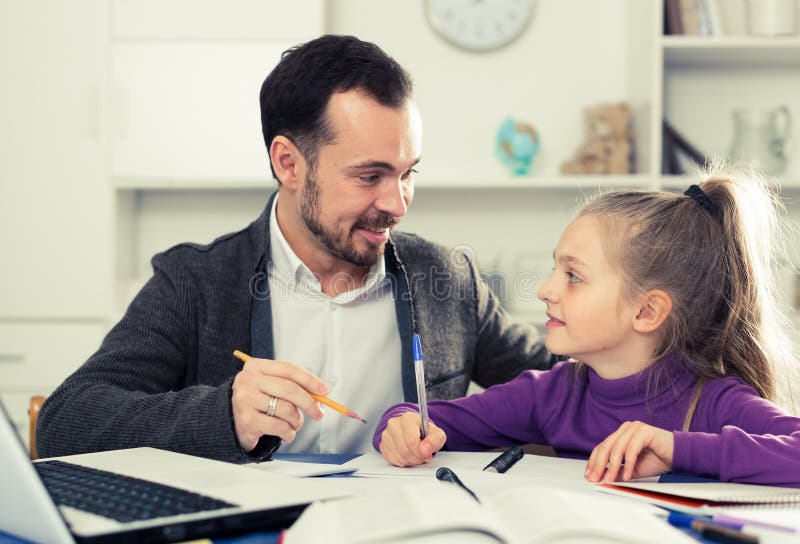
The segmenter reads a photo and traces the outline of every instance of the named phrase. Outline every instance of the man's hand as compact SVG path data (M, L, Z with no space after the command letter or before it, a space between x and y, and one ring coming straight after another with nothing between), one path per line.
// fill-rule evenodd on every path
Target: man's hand
M309 393L323 395L327 394L327 387L323 381L308 371L290 362L254 358L250 358L235 378L232 385L232 407L235 431L241 447L248 452L254 448L262 435L278 436L286 443L291 443L302 426L304 419L301 411L317 421L325 415L319 404ZM273 397L277 398L273 417L268 415L270 402Z
M658 475L669 471L672 466L674 447L674 438L672 432L645 424L639 421L624 423L614 432L594 448L588 461L585 477L592 482L604 481L611 482Z
M381 437L380 450L383 456L395 466L406 467L418 465L432 460L434 453L442 448L446 440L446 434L439 428L429 421L429 433L423 441L420 437L421 419L419 414L415 412L408 412L388 420L386 429L382 433Z

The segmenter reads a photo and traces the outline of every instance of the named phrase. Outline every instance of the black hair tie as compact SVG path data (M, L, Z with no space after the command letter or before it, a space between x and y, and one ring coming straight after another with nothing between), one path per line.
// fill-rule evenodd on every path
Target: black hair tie
M718 221L722 223L722 210L716 203L712 201L699 185L693 184L683 194L690 197L701 205L706 212L707 212Z

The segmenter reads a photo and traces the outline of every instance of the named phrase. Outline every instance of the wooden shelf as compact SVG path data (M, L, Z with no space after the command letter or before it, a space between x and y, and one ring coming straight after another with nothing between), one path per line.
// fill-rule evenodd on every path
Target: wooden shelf
M800 68L800 38L795 36L787 37L761 38L745 36L715 37L673 36L664 36L662 40L665 68L725 69L790 68Z

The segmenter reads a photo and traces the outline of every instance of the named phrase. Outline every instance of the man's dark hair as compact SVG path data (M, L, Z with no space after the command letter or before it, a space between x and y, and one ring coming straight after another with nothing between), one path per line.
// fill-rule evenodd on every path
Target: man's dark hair
M400 108L411 95L413 86L410 76L399 64L376 45L350 36L327 35L284 51L281 60L264 81L260 93L262 131L268 154L273 139L281 134L291 139L305 158L311 170L315 170L319 147L332 142L335 136L330 129L325 115L328 102L333 93L358 89L382 105L393 108ZM270 163L273 175L277 179L275 172Z

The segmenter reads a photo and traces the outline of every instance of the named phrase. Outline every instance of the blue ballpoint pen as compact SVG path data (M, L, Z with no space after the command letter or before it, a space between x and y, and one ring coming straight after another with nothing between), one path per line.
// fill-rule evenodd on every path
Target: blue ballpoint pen
M736 544L757 544L760 540L758 535L746 532L742 532L738 527L732 524L718 522L699 516L695 516L677 512L670 512L667 519L670 524L677 527L686 527L692 530L696 534L706 540L717 542Z
M429 428L426 396L426 392L424 370L421 342L418 334L413 334L413 350L414 362L418 399L418 404L421 421L421 430L420 435L423 439L427 436Z

